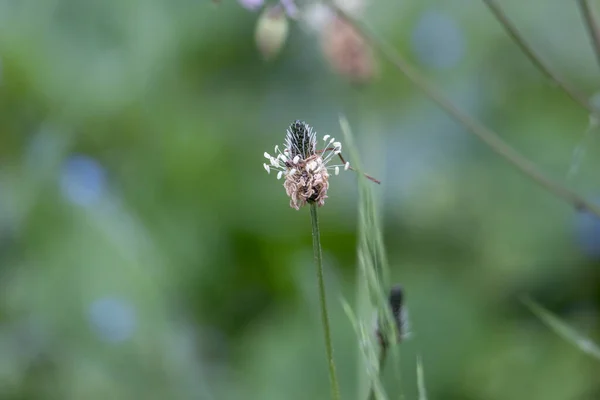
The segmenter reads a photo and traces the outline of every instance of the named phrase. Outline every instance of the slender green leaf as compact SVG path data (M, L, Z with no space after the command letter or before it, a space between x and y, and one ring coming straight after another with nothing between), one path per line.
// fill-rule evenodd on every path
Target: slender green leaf
M526 297L521 300L536 316L557 334L570 343L578 348L583 352L593 357L598 360L600 360L600 347L590 339L582 335L572 328L566 323L532 299Z

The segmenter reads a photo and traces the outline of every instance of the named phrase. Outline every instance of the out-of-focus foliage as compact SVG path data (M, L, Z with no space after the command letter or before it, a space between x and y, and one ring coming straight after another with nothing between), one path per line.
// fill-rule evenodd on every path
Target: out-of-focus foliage
M390 367L382 380L389 392L416 399L415 354L421 354L429 399L597 399L600 365L556 336L518 301L518 295L529 294L591 339L599 339L600 273L599 220L575 211L526 179L444 115L382 58L372 80L357 87L335 72L323 53L322 37L300 22L290 21L289 37L277 58L267 64L256 48L254 32L259 10L252 11L233 1L177 0L0 0L0 399L324 399L330 392L318 313L308 211L290 209L282 185L261 168L263 152L282 142L286 126L295 119L304 119L322 133L340 136L338 113L347 114L357 140L365 170L384 181L376 188L393 279L405 287L413 335L402 347L401 382ZM589 131L577 173L567 179L573 157L588 127L588 115L534 69L479 0L422 1L372 2L363 17L465 109L494 129L551 175L591 198L600 195L598 129ZM344 399L356 398L358 342L338 299L354 297L357 183L351 172L332 177L329 198L320 215L336 357ZM502 6L547 61L591 97L598 88L600 74L574 2L506 0Z

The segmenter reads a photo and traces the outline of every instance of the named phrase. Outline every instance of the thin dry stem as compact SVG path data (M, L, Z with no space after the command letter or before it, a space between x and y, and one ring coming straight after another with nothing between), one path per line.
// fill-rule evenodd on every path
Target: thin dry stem
M595 53L598 64L600 65L600 29L597 23L593 13L591 2L588 0L577 0L578 4L587 29L591 42L593 49Z
M529 178L549 192L569 203L577 210L586 210L600 217L600 206L590 202L575 192L545 176L534 163L522 155L507 143L496 133L455 106L453 102L430 82L426 77L410 64L386 41L377 36L362 23L356 20L330 1L332 9L345 18L356 27L375 48L379 49L384 56L401 72L433 101L450 115L454 119L466 128L468 132L477 137L495 152Z
M381 181L365 173L362 174L368 179L378 184L381 184ZM340 159L343 164L346 164L346 160L345 159L340 152L338 155ZM317 153L321 153L326 150L332 150L332 148L328 148L321 151L317 151ZM353 170L351 171L358 172L351 166L349 166L348 169Z
M507 16L495 0L483 0L483 1L501 24L512 39L516 43L535 66L548 78L554 82L566 92L569 96L572 99L591 113L596 115L600 115L598 111L594 109L587 96L570 84L555 71L550 68L543 59L524 38L515 25ZM585 0L579 2L585 3Z

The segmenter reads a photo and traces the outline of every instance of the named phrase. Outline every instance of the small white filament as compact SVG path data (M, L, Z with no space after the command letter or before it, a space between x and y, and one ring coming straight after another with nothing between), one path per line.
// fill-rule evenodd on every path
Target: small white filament
M349 168L350 167L350 163L348 162L346 162L344 166L344 170L347 171Z
M279 149L278 145L276 145L274 149L274 152L277 153L278 153Z
M264 166L264 167L268 174L269 173L270 175L270 168L266 163L262 165Z
M299 162L299 157L300 156L296 155L293 160L293 163L296 164Z
M282 175L283 175L283 171L279 171L277 175L277 178L278 180L281 179Z
M283 162L286 162L288 159L285 155L281 154L280 153L280 157Z
M335 169L335 175L339 175L340 170L338 166L336 166Z
M332 142L333 144L335 140L336 139L332 137L330 141L329 140L330 145Z
M323 138L324 141L327 141L329 139L330 135L325 135Z
M296 169L291 169L288 173L288 175L294 175L296 173Z
M264 154L264 157L270 160L271 158L271 157L266 151Z

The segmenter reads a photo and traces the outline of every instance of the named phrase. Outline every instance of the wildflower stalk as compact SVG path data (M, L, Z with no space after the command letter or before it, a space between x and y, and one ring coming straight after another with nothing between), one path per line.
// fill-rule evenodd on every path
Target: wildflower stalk
M333 356L333 349L331 337L331 333L327 308L323 271L322 258L322 252L320 240L320 229L319 231L317 204L314 202L310 202L310 210L312 226L312 230L314 257L316 266L319 291L319 296L326 351L327 353L329 372L332 400L340 400L340 392L336 372L335 364Z

